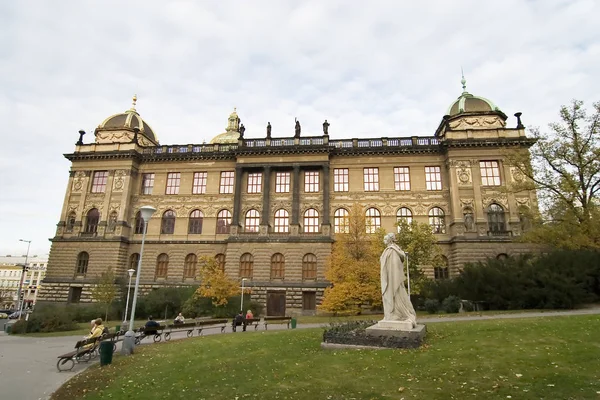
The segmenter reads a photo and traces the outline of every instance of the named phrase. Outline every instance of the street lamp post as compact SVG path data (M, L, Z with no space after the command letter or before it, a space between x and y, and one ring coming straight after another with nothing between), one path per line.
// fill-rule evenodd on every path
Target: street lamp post
M144 223L143 226L143 234L140 252L140 257L138 261L137 270L134 293L132 305L130 323L123 342L122 349L122 353L127 355L132 353L135 344L134 331L133 331L136 307L140 280L144 246L148 222L156 210L154 207L148 206L142 206L139 211Z
M125 313L123 321L124 326L127 322L128 308L130 295L131 283L132 276L135 271L134 269L130 269L127 271L129 275L128 291L127 296Z
M25 263L22 269L22 272L19 286L18 290L17 299L19 306L18 310L19 314L18 318L20 321L21 317L23 305L23 301L21 299L21 295L24 278L28 264L28 256L30 248L31 240L29 240L19 239L19 241L28 243L28 246L26 256Z
M248 279L246 278L242 278L242 283L241 296L240 307L240 311L244 312L243 311L243 305L244 287L244 282Z

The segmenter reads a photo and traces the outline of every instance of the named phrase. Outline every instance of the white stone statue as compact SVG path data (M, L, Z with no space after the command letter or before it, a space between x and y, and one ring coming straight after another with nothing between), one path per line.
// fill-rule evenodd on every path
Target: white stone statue
M380 258L381 272L381 284L384 313L384 318L378 325L387 325L386 322L399 323L403 325L410 326L409 329L416 327L416 314L404 285L405 276L404 271L404 262L406 255L395 242L395 233L388 233L384 238L384 243L387 247L383 252Z

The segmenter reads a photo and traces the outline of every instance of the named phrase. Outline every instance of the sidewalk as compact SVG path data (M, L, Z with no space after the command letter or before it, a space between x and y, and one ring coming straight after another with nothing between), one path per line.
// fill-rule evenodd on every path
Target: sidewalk
M72 350L75 343L81 336L46 337L48 338L14 336L0 333L0 392L3 398L10 399L45 400L66 381L95 362L78 364L69 372L58 372L56 368L57 356ZM591 315L600 314L600 307L586 309L566 311L550 311L489 315L449 316L430 317L417 319L419 323L428 323L507 319L566 316L575 315ZM298 324L300 329L327 327L328 323ZM186 338L186 332L172 334L172 341ZM269 331L287 329L286 325L271 325ZM220 334L218 328L204 331L204 335ZM143 340L142 345L152 343L150 338ZM231 326L227 326L226 333L231 333ZM239 331L235 334L244 334ZM120 343L117 350L120 351Z

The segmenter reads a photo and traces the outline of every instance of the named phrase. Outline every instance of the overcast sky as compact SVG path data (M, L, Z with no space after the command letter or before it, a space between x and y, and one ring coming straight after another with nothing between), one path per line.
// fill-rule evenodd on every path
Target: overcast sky
M25 253L28 246L17 239L32 239L31 254L47 254L60 216L70 165L61 154L73 152L78 129L86 129L85 143L92 141L94 128L108 116L129 109L132 95L138 93L138 112L152 126L162 144L203 143L225 130L229 113L236 107L249 137L264 137L267 120L273 125L273 136L293 136L294 116L301 121L303 135L320 134L322 121L328 118L331 138L431 135L452 101L461 94L460 71L463 66L469 92L489 98L509 116L508 126L515 126L514 112L522 111L524 125L544 127L558 118L559 107L576 97L589 103L600 100L600 2L592 0L572 1L375 1L325 0L309 1L74 1L0 1L0 155L0 255Z

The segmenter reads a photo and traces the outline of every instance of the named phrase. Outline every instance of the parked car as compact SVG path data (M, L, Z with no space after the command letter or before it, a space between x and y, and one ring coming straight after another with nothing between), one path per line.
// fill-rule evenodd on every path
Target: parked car
M0 310L0 319L6 319L8 318L8 314L4 312L2 312Z

